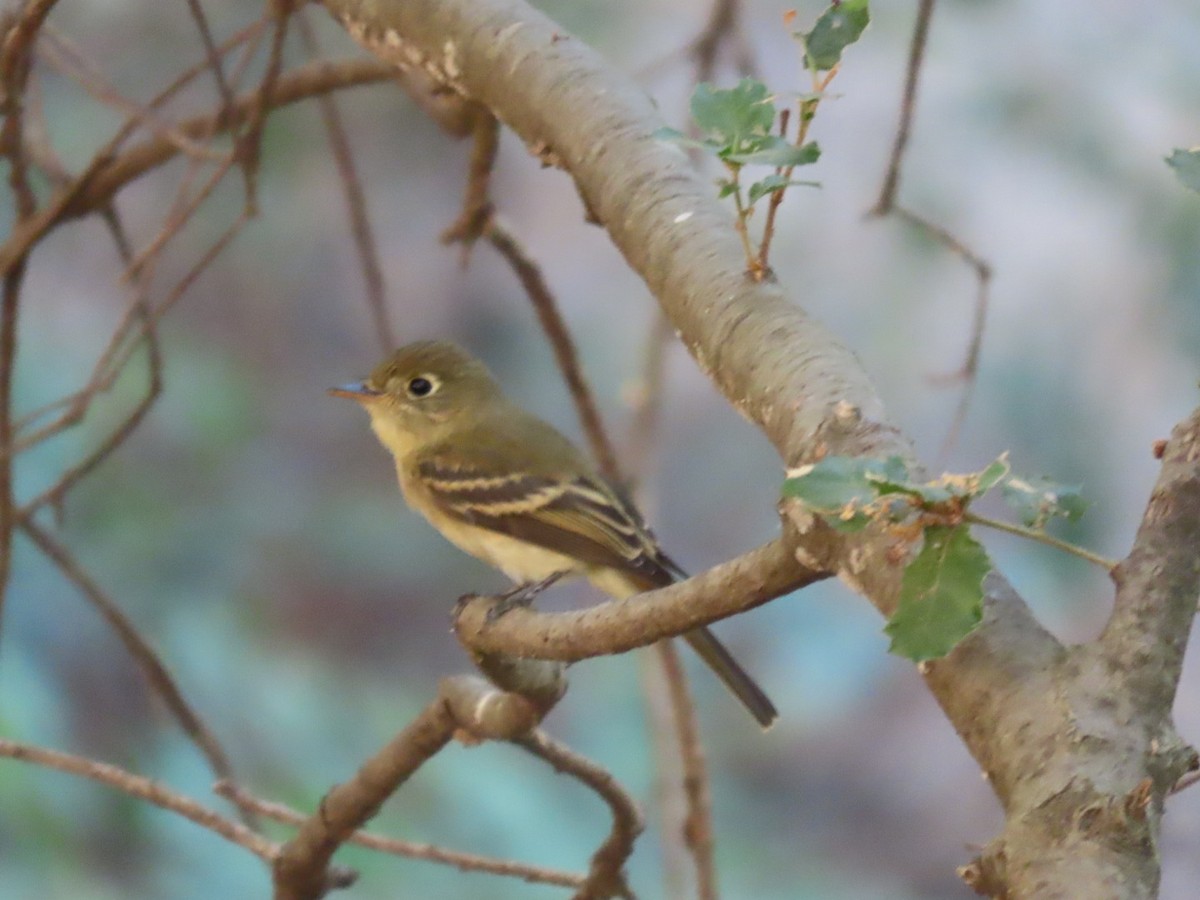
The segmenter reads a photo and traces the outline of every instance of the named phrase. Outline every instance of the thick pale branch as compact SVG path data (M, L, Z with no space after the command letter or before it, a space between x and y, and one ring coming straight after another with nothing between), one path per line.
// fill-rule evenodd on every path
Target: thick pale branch
M1200 591L1200 408L1175 428L1164 450L1162 468L1131 551L1114 572L1117 589L1114 610L1100 641L1116 668L1127 674L1130 686L1145 703L1170 711Z

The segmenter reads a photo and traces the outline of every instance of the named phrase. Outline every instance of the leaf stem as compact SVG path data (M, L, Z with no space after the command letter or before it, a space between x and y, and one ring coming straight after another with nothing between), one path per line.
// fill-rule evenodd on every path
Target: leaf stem
M726 166L731 174L732 193L737 214L736 229L741 240L747 263L747 270L756 283L762 281L764 270L758 265L758 261L749 236L747 222L751 211L744 204L739 178L741 166L725 160Z
M1116 568L1118 562L1052 536L1042 530L1030 528L983 516L968 511L963 517L968 522L992 528L1046 544L1057 549L1079 557L1102 567L1109 572Z
M837 65L822 79L817 71L811 69L814 97L800 101L798 108L798 126L794 146L800 149L804 145L810 124L820 103L820 96L828 87L838 70ZM769 251L774 232L774 225L777 211L788 188L786 184L778 190L771 192L762 238L756 262L753 267L760 273L765 274L769 269ZM786 138L789 110L785 109L780 114L780 125L781 136ZM777 167L775 171L789 182L796 166L792 165L784 167Z

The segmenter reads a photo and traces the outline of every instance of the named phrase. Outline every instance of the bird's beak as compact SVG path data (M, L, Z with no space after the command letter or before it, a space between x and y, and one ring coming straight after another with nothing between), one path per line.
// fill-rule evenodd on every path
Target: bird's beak
M365 382L357 382L327 389L327 393L332 396L353 399L361 402L380 396L382 392L369 387Z

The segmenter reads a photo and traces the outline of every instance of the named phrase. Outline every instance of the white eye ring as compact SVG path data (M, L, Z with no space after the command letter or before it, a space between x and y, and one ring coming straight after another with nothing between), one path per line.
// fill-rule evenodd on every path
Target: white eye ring
M433 395L441 387L441 381L434 375L425 373L410 377L405 385L406 394L413 399L421 399Z

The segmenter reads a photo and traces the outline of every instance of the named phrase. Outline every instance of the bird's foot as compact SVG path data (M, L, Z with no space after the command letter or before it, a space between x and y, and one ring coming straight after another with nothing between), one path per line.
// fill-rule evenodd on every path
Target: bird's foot
M489 609L485 619L490 623L497 620L510 611L516 608L522 608L530 606L537 596L564 576L565 572L556 572L536 582L527 582L516 586L509 591L499 596L496 603Z

